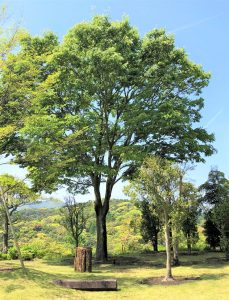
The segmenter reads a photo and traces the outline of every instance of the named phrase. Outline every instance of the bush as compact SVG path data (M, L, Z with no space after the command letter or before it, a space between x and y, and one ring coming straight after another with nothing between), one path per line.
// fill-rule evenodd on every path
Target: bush
M0 253L0 260L6 260L7 258L7 254L5 253Z
M15 260L13 259L18 259L18 253L16 248L14 247L12 247L8 249L7 258L7 259L11 260L11 259Z
M33 253L28 250L21 250L22 259L25 260L30 261L28 260L32 260L35 256Z

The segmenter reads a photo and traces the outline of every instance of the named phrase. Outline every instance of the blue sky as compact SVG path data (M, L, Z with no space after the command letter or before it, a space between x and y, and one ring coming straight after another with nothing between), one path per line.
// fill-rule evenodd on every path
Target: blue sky
M128 15L132 25L137 27L142 36L154 27L163 27L169 32L174 33L177 46L185 48L191 60L202 65L204 70L212 72L212 77L209 85L204 91L203 96L205 99L205 107L202 112L203 117L201 122L201 126L206 127L209 132L214 132L216 139L214 145L218 152L214 155L206 159L206 163L197 165L194 171L189 172L189 177L193 183L198 185L206 180L211 166L216 166L225 173L228 178L229 171L229 161L228 157L229 149L229 58L229 0L223 0L135 0L38 0L8 0L7 5L11 18L19 21L32 34L41 34L45 31L50 30L55 32L61 40L65 33L75 24L82 21L91 19L95 14L108 14L112 20L120 19L124 16ZM8 171L22 176L23 172L19 171L14 167L2 167L1 173ZM122 197L122 185L118 185L115 189L113 195L115 197ZM82 199L93 198L92 194L82 197ZM58 194L63 197L63 191ZM6 2L0 1L1 4Z

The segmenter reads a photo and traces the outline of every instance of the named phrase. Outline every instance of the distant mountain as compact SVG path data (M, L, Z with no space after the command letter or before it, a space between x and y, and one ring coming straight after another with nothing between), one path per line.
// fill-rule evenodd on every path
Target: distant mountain
M59 199L55 198L46 198L48 199L43 199L38 201L38 202L31 204L27 204L23 206L20 207L19 210L27 209L31 209L54 208L59 208L64 206L64 202ZM117 203L128 201L128 199L111 199L111 204L119 204ZM89 203L94 201L90 200L88 201L84 202L86 203Z
M46 200L42 200L32 204L28 204L21 207L20 206L20 210L25 209L33 209L50 208L59 208L63 206L64 206L64 202L60 201L62 200L54 199L48 199Z

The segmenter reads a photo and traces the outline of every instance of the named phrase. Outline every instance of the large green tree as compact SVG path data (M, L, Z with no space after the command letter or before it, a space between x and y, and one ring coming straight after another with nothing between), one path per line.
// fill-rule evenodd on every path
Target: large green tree
M127 20L112 22L105 16L95 16L92 21L80 23L72 28L64 38L63 43L55 49L42 66L38 65L38 72L35 78L36 85L34 89L31 113L19 135L26 146L17 156L17 162L28 168L29 174L36 188L51 191L61 185L67 185L73 193L86 192L91 186L94 190L97 231L97 242L96 257L100 262L107 259L106 217L113 188L118 181L131 178L146 155L151 153L178 161L194 160L203 161L203 155L212 155L213 149L210 144L214 137L197 125L201 117L200 111L203 106L201 91L208 83L210 75L204 72L200 66L190 61L183 49L175 47L174 37L168 34L162 29L156 29L141 37L135 28L131 26ZM36 56L32 56L33 66L36 67ZM29 44L33 45L34 39L30 37ZM101 193L103 184L106 192ZM24 92L20 90L19 94L21 98ZM38 51L34 46L33 51Z

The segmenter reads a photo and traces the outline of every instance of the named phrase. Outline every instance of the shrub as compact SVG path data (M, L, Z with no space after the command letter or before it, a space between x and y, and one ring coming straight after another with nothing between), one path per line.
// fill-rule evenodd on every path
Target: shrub
M7 258L7 254L5 253L0 253L0 260L6 260Z
M7 259L11 260L11 259L15 260L13 259L18 259L18 253L16 248L14 247L12 247L8 249L7 258Z
M25 260L30 261L28 260L32 260L35 256L33 253L28 250L21 250L22 259Z

